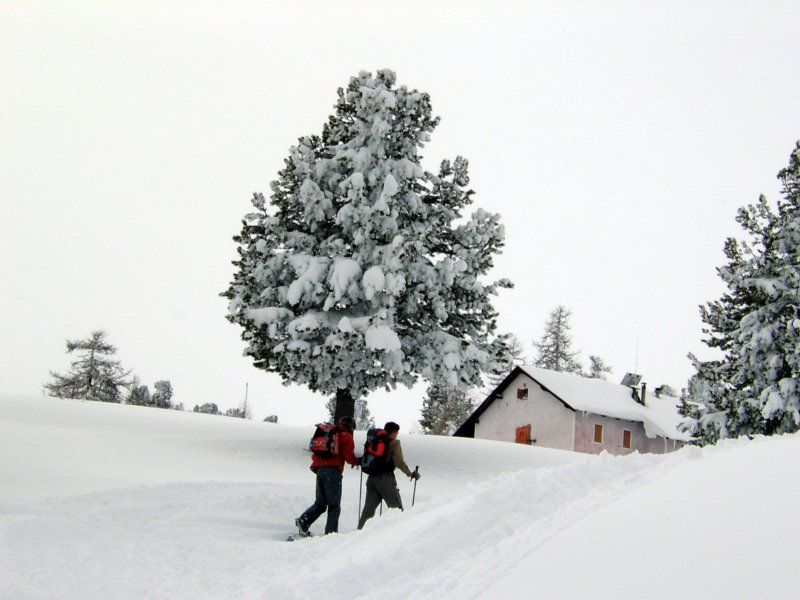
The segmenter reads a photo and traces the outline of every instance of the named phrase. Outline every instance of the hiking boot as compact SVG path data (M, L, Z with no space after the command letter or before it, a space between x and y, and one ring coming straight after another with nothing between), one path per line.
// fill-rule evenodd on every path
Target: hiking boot
M295 518L295 525L297 526L300 537L309 537L311 536L310 532L308 528L305 524L300 518Z

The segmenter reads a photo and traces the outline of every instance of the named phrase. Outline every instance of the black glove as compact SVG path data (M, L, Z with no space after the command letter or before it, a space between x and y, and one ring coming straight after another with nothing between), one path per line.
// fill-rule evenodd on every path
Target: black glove
M419 480L420 478L421 477L419 472L418 471L414 471L411 475L411 479L415 480Z

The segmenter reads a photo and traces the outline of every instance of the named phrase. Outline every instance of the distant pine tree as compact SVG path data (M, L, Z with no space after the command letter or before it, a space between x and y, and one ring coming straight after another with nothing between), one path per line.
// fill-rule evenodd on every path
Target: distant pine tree
M533 342L538 354L534 362L535 366L555 371L576 373L581 374L583 369L577 359L579 352L571 349L572 339L570 333L571 327L569 321L571 313L566 307L559 305L552 311L546 324L544 333L539 342Z
M800 141L790 157L789 165L778 174L782 184L782 196L774 210L762 194L757 203L740 209L736 219L746 233L746 240L727 239L725 246L726 265L716 270L728 289L721 298L701 307L706 345L722 352L722 358L703 362L690 354L696 370L684 391L681 411L689 419L687 430L696 436L700 444L713 443L719 439L747 435L794 432L800 429L800 256Z
M232 417L246 419L251 419L252 415L251 408L247 398L245 397L242 401L238 407L226 410L225 415Z
M170 381L166 380L162 380L155 382L154 387L155 391L152 395L152 405L159 408L172 408L172 403L173 389Z
M488 393L499 385L512 370L516 366L521 366L527 362L527 358L524 351L524 346L517 336L513 334L506 334L497 338L505 343L505 351L500 353L496 364L493 369L489 371L487 379L489 386Z
M129 386L128 390L128 394L125 399L125 403L131 405L149 406L151 403L151 397L149 389L147 385L142 385L138 376L134 376L133 380Z
M206 403L202 405L197 405L193 408L193 412L200 413L217 415L221 415L223 414L215 403Z
M119 362L111 359L118 349L106 341L106 333L101 330L93 331L88 339L66 341L67 354L75 352L79 354L79 358L72 363L69 372L65 376L52 371L53 382L43 385L46 390L56 397L82 399L107 402L120 402L122 398L122 389L130 385L126 379L130 372L123 369Z
M371 415L366 398L356 398L354 409L354 418L356 425L356 430L367 430L373 428L375 425L374 419ZM336 415L336 396L332 396L325 405L329 413L330 421L335 423Z
M425 434L440 435L451 435L470 415L475 407L468 393L462 389L449 387L447 384L440 384L429 385L423 404L421 418L419 422Z
M612 370L611 366L606 364L604 360L600 357L595 355L589 355L590 365L590 369L587 375L590 378L607 379L607 375L611 374Z
M355 416L356 430L365 431L375 427L375 422L369 410L366 398L363 397L356 400L355 405Z

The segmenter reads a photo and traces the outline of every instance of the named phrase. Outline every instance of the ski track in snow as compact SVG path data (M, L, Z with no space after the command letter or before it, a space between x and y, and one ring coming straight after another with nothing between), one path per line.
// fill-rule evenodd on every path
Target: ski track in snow
M416 506L410 507L412 484L400 474L397 479L407 511L385 511L356 532L359 472L345 470L340 534L286 543L295 517L313 501L314 484L305 447L312 428L293 428L197 414L87 402L0 398L0 585L1 600L52 598L203 598L304 599L323 595L327 598L492 598L513 596L551 598L730 598L793 598L800 524L791 517L799 492L800 436L731 442L704 449L689 447L669 455L591 456L497 442L428 436L402 436L404 452L411 465L422 464ZM324 530L324 515L311 528L316 534Z
M13 572L28 574L27 582L13 581L4 597L22 598L48 596L91 598L125 597L176 598L189 588L204 590L207 598L309 598L316 593L322 580L332 597L365 598L384 593L401 598L423 596L446 598L485 597L492 583L526 557L513 550L524 539L529 552L562 529L664 472L678 457L631 456L624 460L602 457L592 463L516 471L468 486L463 491L432 498L424 494L425 480L420 481L416 505L405 512L383 510L361 533L353 531L358 496L346 489L339 535L313 538L288 545L285 541L297 512L311 502L312 487L253 483L192 483L132 488L47 500L23 517L5 514L6 559ZM403 488L405 502L410 505L410 495ZM324 514L314 528L324 527ZM488 515L486 506L498 508ZM441 557L432 565L430 556Z

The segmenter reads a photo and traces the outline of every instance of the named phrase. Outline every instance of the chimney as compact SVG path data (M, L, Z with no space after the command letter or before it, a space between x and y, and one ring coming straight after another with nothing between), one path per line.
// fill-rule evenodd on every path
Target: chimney
M644 406L646 406L647 385L644 381L641 386L641 398L640 403Z

